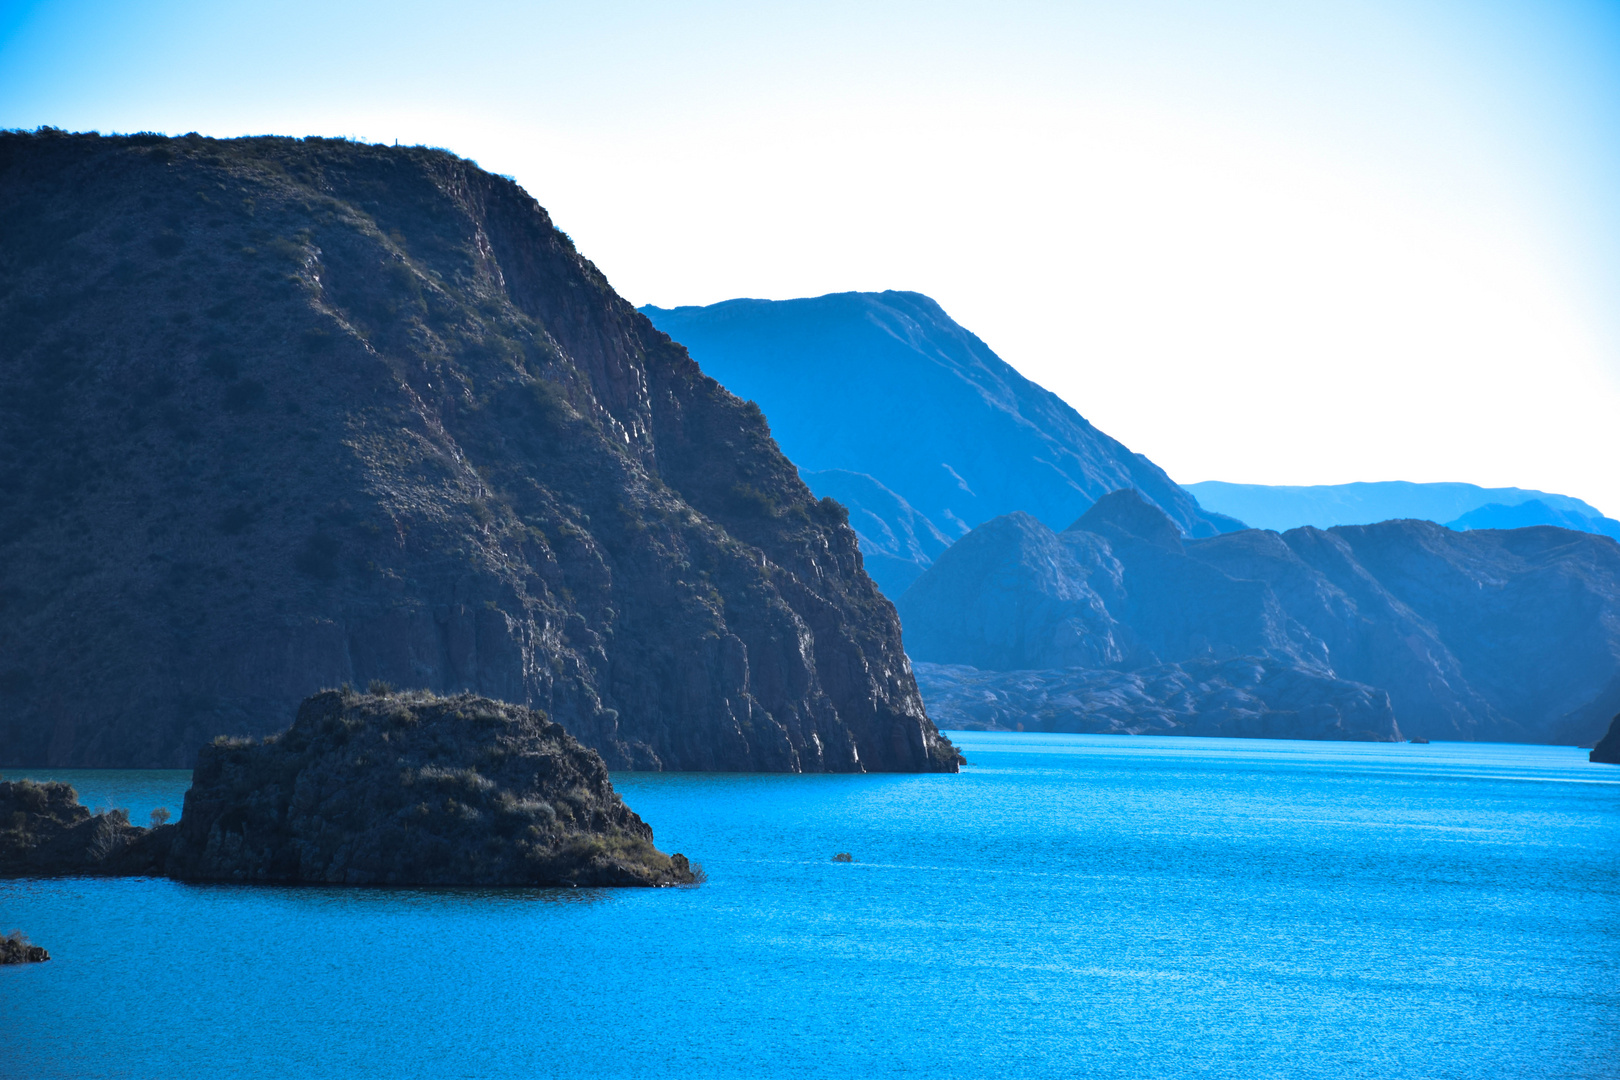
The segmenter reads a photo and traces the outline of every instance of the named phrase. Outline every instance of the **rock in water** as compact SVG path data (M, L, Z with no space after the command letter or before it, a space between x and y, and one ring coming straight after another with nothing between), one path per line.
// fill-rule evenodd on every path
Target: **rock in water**
M623 299L518 185L441 151L319 140L70 136L0 133L0 745L7 765L184 767L216 733L261 737L319 687L376 680L448 694L466 690L543 709L615 768L765 771L953 771L959 757L924 715L892 608L868 579L842 507L815 499L777 447L758 408L729 394Z
M330 690L306 700L289 730L254 744L223 739L202 748L165 869L181 880L399 885L655 885L691 882L691 870L654 849L651 829L617 796L601 758L536 711L469 695L439 698L418 694L352 696Z
M0 877L165 874L180 880L361 885L650 886L694 883L699 874L681 854L666 856L654 847L652 830L617 796L601 758L539 712L470 695L442 698L423 693L364 695L329 690L304 701L291 728L260 741L223 738L200 750L180 823L144 829L131 826L122 812L92 816L65 784L0 783L0 820L10 824L0 836Z
M79 803L75 789L64 783L37 783L28 780L0 781L0 878L72 876L116 876L158 873L166 845L152 843L151 831L131 825L125 811L115 810L93 813Z
M50 955L44 948L33 945L18 930L0 938L0 965L6 965L49 961Z
M1620 714L1613 718L1606 734L1594 747L1589 755L1589 760L1593 762L1620 764Z

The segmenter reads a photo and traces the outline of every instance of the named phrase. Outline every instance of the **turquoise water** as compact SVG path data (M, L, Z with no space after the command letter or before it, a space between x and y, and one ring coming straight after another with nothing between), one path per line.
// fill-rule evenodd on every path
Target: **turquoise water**
M0 1075L35 1077L1038 1077L1361 1078L1620 1077L1620 767L1591 765L1573 748L1437 743L1430 746L959 733L971 766L958 776L814 777L621 773L614 780L666 849L702 861L711 878L703 888L644 891L353 890L182 885L164 880L0 882L0 928L20 927L54 954L51 963L0 970ZM50 773L77 783L87 802L179 810L185 773Z

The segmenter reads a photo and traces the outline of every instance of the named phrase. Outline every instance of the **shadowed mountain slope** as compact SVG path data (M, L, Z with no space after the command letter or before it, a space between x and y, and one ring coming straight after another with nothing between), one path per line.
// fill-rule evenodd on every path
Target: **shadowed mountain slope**
M1065 722L1104 731L1124 714L1090 716L1099 692L1135 694L1146 716L1196 718L1208 709L1169 700L1214 684L1252 698L1250 713L1287 711L1269 691L1286 689L1291 701L1359 715L1355 730L1397 732L1372 723L1367 689L1386 698L1402 733L1432 738L1580 743L1596 737L1620 703L1620 543L1555 527L1458 533L1422 520L1277 533L1252 529L1205 539L1183 540L1169 520L1131 491L1108 495L1061 534L1026 515L1009 515L987 523L950 547L899 601L908 645L931 709L943 718L969 714L974 701L1005 719L1032 702L1055 718L1064 713L1050 704L1066 696L1073 702ZM1258 671L1233 673L1208 666L1238 659L1258 665ZM1128 687L1097 672L1152 674ZM1320 717L1300 728L1301 737L1324 737ZM932 664L978 669L978 674L938 671ZM1263 726L1273 733L1287 726L1274 717Z
M729 394L619 296L521 188L444 152L319 140L68 136L0 134L0 752L9 764L184 767L215 734L267 735L318 687L377 680L444 693L466 690L544 710L615 768L843 771L955 769L957 755L924 715L891 607L866 576L842 507L815 499L773 442L758 408Z
M995 516L1020 510L1060 529L1108 491L1134 486L1190 536L1211 536L1241 524L1205 512L1155 464L1099 431L1059 398L1025 378L926 297L913 292L878 293L847 293L784 301L737 299L705 307L641 308L655 324L689 347L704 369L736 394L759 402L779 443L817 492L843 499L848 473L865 474L888 492L880 499L865 497L853 519L876 580L893 597L931 562L926 539L913 546L889 539L911 532L954 539ZM919 514L927 526L911 524Z

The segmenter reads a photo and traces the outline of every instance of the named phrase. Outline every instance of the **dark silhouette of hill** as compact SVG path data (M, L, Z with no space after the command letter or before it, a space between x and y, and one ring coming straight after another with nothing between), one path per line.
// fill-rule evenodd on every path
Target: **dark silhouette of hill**
M1026 514L1007 515L985 524L954 544L900 599L907 644L932 712L946 720L975 716L1001 726L1026 706L1053 730L1196 730L1287 729L1282 713L1295 712L1298 737L1400 737L1580 743L1595 739L1620 703L1620 545L1607 538L1552 527L1458 532L1421 520L1276 533L1254 529L1203 539L1184 539L1169 519L1130 490L1107 496L1060 534ZM1140 721L1118 706L1134 700Z
M1402 481L1306 486L1271 486L1211 481L1184 485L1207 507L1238 517L1254 527L1282 531L1304 526L1326 528L1403 519L1429 520L1456 528L1514 528L1535 525L1551 525L1620 538L1620 522L1604 517L1598 510L1577 498L1529 489L1509 488L1484 488L1464 483L1414 483Z
M873 578L895 597L931 562L934 536L953 540L993 517L1020 510L1060 529L1108 491L1134 486L1190 536L1209 536L1242 524L1205 512L1154 463L1099 431L1057 396L1027 380L924 295L891 291L880 293L846 293L785 301L737 299L705 307L641 308L655 324L686 345L706 371L735 393L760 403L779 443L818 494L853 495L850 473L869 477L850 505Z
M1620 764L1620 715L1616 715L1611 721L1605 734L1594 746L1589 755L1589 761L1603 763Z
M729 394L619 296L519 186L442 151L319 140L0 135L0 754L8 765L189 766L198 747L218 734L266 735L319 687L376 680L443 693L469 691L544 710L615 768L843 771L954 769L958 756L924 716L891 607L866 576L842 507L814 497L772 440L758 408Z

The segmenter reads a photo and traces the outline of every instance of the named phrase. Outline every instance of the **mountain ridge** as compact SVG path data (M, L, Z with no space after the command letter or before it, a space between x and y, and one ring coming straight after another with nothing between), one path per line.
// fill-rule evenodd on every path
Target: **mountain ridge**
M1243 484L1208 481L1182 485L1204 503L1241 518L1254 527L1283 531L1307 525L1320 528L1407 519L1429 520L1457 529L1553 525L1620 539L1620 524L1578 498L1531 489L1482 487L1465 483L1361 482L1348 484L1299 486Z
M1061 534L1025 514L999 517L953 545L899 600L908 646L932 710L943 716L972 714L971 700L1036 703L1053 717L1047 698L1071 697L1069 723L1085 723L1086 702L1133 672L1158 671L1129 693L1185 695L1189 683L1172 669L1238 660L1259 665L1260 674L1230 686L1255 717L1279 708L1265 693L1286 670L1291 696L1313 685L1316 705L1367 701L1358 687L1386 694L1392 713L1388 725L1357 722L1354 729L1435 738L1554 742L1588 742L1620 705L1620 544L1607 538L1547 526L1507 531L1456 532L1423 520L1288 531L1249 530L1188 540L1133 491L1107 496ZM1148 712L1196 718L1199 710L1148 699ZM967 666L980 674L941 673L936 665Z
M831 474L865 474L884 491L868 486L865 496L899 513L887 518L868 507L883 525L862 533L864 553L877 556L875 577L893 598L932 560L922 550L903 552L882 535L916 531L908 515L921 515L931 531L951 541L998 514L1023 510L1060 529L1102 495L1123 486L1137 487L1190 535L1210 535L1242 524L1206 512L1157 466L1099 430L1055 394L1025 378L925 295L889 290L881 293L840 293L783 301L737 299L703 307L640 308L656 325L684 343L703 366L736 394L759 402L779 443L817 493L832 493Z

